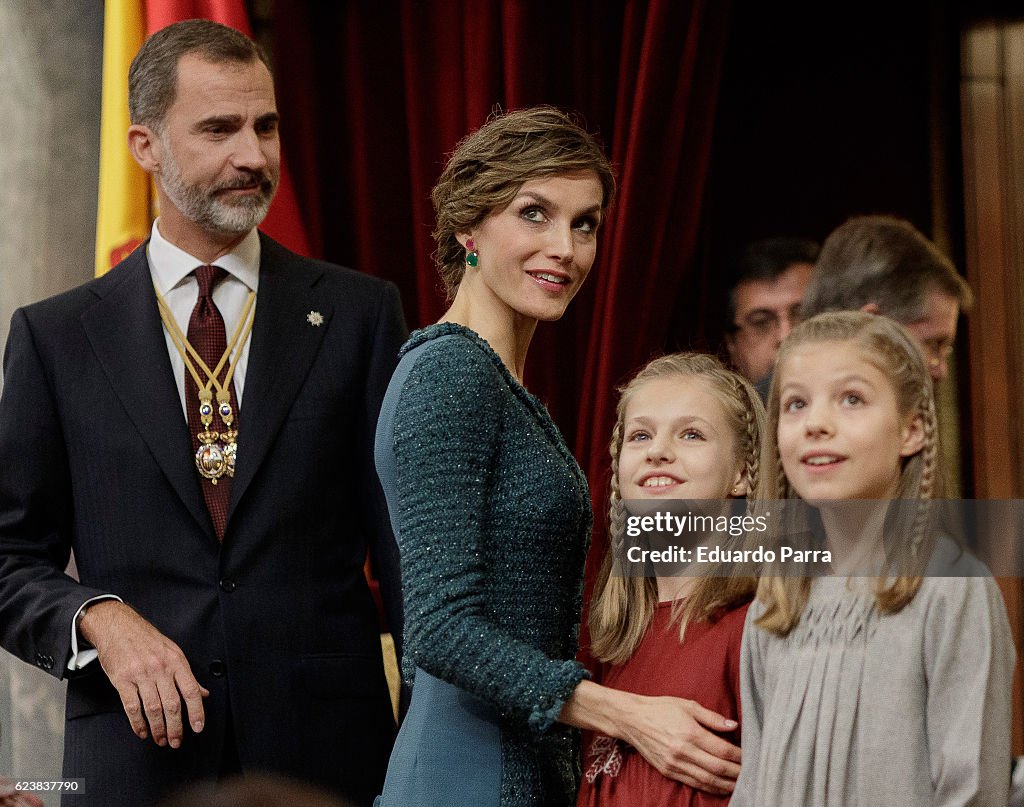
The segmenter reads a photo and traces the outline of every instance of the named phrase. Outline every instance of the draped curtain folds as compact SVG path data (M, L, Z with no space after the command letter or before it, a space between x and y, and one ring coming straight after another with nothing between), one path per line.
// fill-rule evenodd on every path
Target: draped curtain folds
M603 524L607 510L608 445L615 418L616 385L666 347L676 299L704 268L694 259L710 152L716 98L727 27L722 7L712 2L667 2L628 4L616 96L615 125L611 154L619 172L619 196L605 241L605 270L595 277L596 296L585 356L586 371L579 391L577 423L573 447L590 480L595 514L594 547L588 558L588 594L607 541Z
M590 479L597 513L592 568L605 547L603 518L608 469L607 446L614 419L615 386L668 342L672 315L681 290L703 272L694 256L709 156L718 82L728 23L727 3L710 0L572 0L480 2L457 0L322 4L278 3L273 22L285 148L294 169L301 204L310 211L313 243L322 243L326 257L398 283L412 327L436 321L446 308L433 261L431 189L454 145L493 111L547 103L577 112L588 129L598 132L617 171L620 193L599 239L599 253L591 277L561 322L539 326L528 361L527 384L548 406Z

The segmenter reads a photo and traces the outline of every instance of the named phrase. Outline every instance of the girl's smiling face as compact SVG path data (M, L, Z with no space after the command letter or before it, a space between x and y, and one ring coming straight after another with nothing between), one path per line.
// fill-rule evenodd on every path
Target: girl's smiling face
M623 426L623 441L618 464L619 491L622 499L721 499L746 493L742 462L738 457L737 437L723 404L710 389L710 384L699 376L676 375L652 379L644 383L633 392L626 405Z
M919 452L925 443L921 419L914 413L900 413L892 381L864 354L864 349L853 341L826 341L803 344L791 351L777 369L779 389L778 448L786 478L801 498L813 501L856 499L888 499L896 496L903 459Z

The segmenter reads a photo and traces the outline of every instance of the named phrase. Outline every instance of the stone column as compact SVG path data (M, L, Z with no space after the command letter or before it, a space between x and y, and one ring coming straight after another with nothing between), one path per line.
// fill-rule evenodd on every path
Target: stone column
M97 193L100 92L102 57L102 4L92 0L0 0L0 86L5 87L0 99L0 186L4 189L0 197L0 338L5 344L11 314L17 307L70 288L92 277Z
M0 0L0 111L0 239L0 342L5 345L11 314L18 307L78 285L92 276L97 188L103 4L92 0ZM64 684L0 650L0 771L19 777L58 778L61 773Z

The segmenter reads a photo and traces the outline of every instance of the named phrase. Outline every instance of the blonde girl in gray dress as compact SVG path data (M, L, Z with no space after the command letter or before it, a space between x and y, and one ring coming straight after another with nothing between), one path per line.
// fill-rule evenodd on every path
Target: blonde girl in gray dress
M763 499L804 499L821 522L807 540L831 554L832 575L815 577L764 576L747 617L741 656L742 766L732 805L839 807L887 805L1006 805L1010 768L1011 684L1014 650L1002 597L984 567L927 528L927 502L935 496L938 476L936 419L931 381L918 348L901 326L881 316L850 312L819 315L802 324L783 342L768 403L768 430L762 464ZM928 575L941 562L945 576ZM862 576L866 567L879 576Z

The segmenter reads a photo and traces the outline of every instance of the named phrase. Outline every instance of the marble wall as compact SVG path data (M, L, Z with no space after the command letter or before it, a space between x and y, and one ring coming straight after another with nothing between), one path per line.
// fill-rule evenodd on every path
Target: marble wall
M0 95L0 191L0 340L5 342L11 314L19 306L77 285L92 276L97 194L100 91L102 60L102 3L91 0L0 0L0 85L5 89Z
M0 250L0 341L5 344L10 318L16 308L74 286L92 277L98 168L99 118L102 57L102 3L94 0L0 0L0 119ZM0 650L0 772L17 777L58 777L61 770L64 684Z

